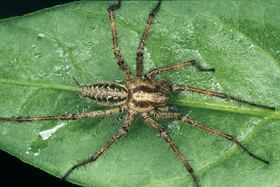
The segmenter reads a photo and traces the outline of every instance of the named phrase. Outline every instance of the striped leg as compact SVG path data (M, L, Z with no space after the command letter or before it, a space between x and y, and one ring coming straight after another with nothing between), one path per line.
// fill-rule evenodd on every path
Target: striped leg
M194 65L195 66L201 71L216 71L213 68L209 69L205 69L200 66L195 60L191 60L191 61L184 62L168 66L154 69L150 71L145 74L145 79L152 80L156 77L156 75L163 72L172 70L181 68Z
M233 100L238 102L247 104L249 105L258 107L273 110L275 110L275 107L271 107L262 105L260 105L237 98L227 95L223 93L216 92L203 89L196 88L184 85L173 85L170 87L170 91L189 91L203 94L211 96L218 97L224 99L228 99Z
M50 116L34 117L26 117L8 118L0 118L0 121L8 121L27 122L37 121L56 120L75 120L89 118L94 118L108 116L116 114L121 113L127 109L127 107L128 106L125 105L121 106L105 110L91 112L83 113L77 113L65 115Z
M177 113L162 113L155 111L151 111L149 114L153 116L157 119L162 120L180 120L185 122L191 125L199 128L209 132L213 134L221 137L228 140L233 142L243 149L245 151L251 156L267 164L269 164L269 162L259 157L258 157L252 153L243 145L238 141L230 135L229 135L217 130L202 124L184 115Z
M159 9L159 8L161 4L161 0L159 0L158 4L157 5L152 11L149 16L144 32L138 48L136 62L137 62L136 65L137 66L136 71L136 79L141 79L143 74L143 52L146 39L152 23L155 16L155 15Z
M121 0L119 0L119 3L108 8L109 15L110 19L111 26L113 39L114 49L115 56L118 64L120 68L124 73L126 82L126 85L130 85L132 82L132 75L130 70L127 65L122 58L118 45L117 36L115 21L114 15L114 11L120 8L121 6Z
M135 115L136 115L136 112L130 110L127 115L123 126L119 131L117 134L115 134L113 138L97 152L91 157L89 159L82 162L74 166L64 175L62 179L65 180L69 175L71 173L76 169L87 164L97 160L108 148L125 134L130 128Z
M197 186L198 187L200 186L194 173L192 168L184 157L178 149L173 142L171 138L163 127L153 120L151 119L147 113L142 113L141 116L144 120L147 125L156 130L159 132L168 144L176 154L188 171L192 176Z

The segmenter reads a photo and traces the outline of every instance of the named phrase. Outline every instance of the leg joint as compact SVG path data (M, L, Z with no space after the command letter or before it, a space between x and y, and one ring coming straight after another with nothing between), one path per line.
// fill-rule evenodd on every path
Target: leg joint
M76 114L74 114L76 113L72 114L72 119L75 120L76 118Z
M226 139L231 140L235 139L230 135L226 134L225 134Z
M126 109L127 108L123 106L119 106L119 113L121 113L125 111Z
M125 61L121 60L117 62L119 66L120 65L123 65L125 63L123 62Z
M160 113L158 111L154 111L153 115L156 119L158 117L156 116Z
M195 65L196 63L196 61L194 60L192 60L190 61L192 65Z
M160 129L160 134L164 135L163 136L167 135L167 133L165 129L163 128Z
M156 16L154 15L156 14L153 13L149 14L149 16L150 17L154 18Z
M143 52L137 52L137 57L142 57L143 56Z
M123 127L122 128L122 129L125 133L128 132L129 129L125 126Z
M18 117L17 120L19 122L23 122L24 120L23 119L25 118L21 117Z
M185 115L179 114L178 116L178 120L182 120L184 116Z
M143 117L144 121L150 118L148 115L147 115Z
M135 114L130 112L128 112L128 116L129 114L133 119L135 116Z

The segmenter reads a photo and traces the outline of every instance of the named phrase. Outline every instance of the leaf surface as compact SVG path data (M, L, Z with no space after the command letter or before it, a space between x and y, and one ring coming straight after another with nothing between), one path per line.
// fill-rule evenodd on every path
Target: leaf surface
M235 102L192 93L170 93L172 98L169 104L178 106L180 112L204 124L232 135L255 154L266 160L270 161L270 165L266 165L252 158L231 142L181 122L175 121L158 122L166 128L174 142L193 168L201 186L280 186L279 165L280 156L279 143L280 123L279 119L280 73L279 55L280 45L279 41L280 31L280 5L272 1L261 2L237 1L164 1L149 33L144 54L144 73L152 69L195 59L204 67L215 68L215 72L199 72L194 67L190 67L163 73L156 77L168 80L171 84L182 84L224 93L260 104L277 107L275 112L239 104ZM91 1L81 1L44 10L21 17L8 19L0 21L0 87L0 117L57 115L108 109L83 98L67 96L81 91L71 78L75 77L80 83L113 82L124 84L124 75L118 67L114 56L110 24L107 9L111 2ZM58 177L62 177L76 162L87 159L109 141L121 127L126 113L108 117L71 121L52 121L25 123L0 122L0 148L24 161ZM180 161L159 134L146 126L141 118L137 116L130 131L109 149L95 162L72 173L67 179L74 183L87 186L194 186L193 180ZM136 66L135 59L139 42L145 27L145 21L156 2L124 2L121 10L115 11L116 23L120 49L123 57L134 75Z

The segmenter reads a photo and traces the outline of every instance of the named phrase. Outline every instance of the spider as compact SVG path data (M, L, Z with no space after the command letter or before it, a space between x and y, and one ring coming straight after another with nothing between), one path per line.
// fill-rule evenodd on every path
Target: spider
M236 98L223 93L216 92L192 87L184 85L171 85L165 79L154 80L157 74L189 66L194 66L200 71L215 71L213 68L209 69L202 68L195 60L192 60L164 67L157 68L150 71L143 75L143 53L146 39L154 18L161 6L162 0L159 0L157 4L150 14L142 37L138 48L136 60L136 75L133 80L130 70L122 58L118 45L118 41L114 16L114 11L121 7L121 1L119 0L118 4L113 5L108 8L109 15L113 39L114 52L118 66L123 72L125 76L125 86L114 83L100 83L88 85L79 83L74 77L75 83L82 89L81 93L70 95L71 97L75 96L86 97L102 105L116 106L106 110L55 116L29 117L5 118L0 118L0 120L7 121L27 122L49 120L76 120L90 118L104 117L128 111L122 128L116 133L112 139L90 158L72 167L62 178L64 181L75 169L97 160L106 150L125 134L129 131L135 116L139 113L147 125L160 133L163 138L172 149L190 174L198 187L200 186L196 176L191 166L175 145L165 129L159 124L151 118L151 116L158 120L179 120L233 142L239 146L251 156L269 165L269 162L253 154L238 141L230 135L226 134L222 132L202 124L182 114L178 113L176 107L167 106L170 98L167 92L173 92L188 91L226 99L234 100L238 102L266 109L274 110L276 108L257 104Z

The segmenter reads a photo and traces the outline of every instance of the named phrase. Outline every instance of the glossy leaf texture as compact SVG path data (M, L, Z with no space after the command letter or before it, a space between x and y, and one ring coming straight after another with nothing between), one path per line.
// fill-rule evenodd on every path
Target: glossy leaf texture
M177 105L180 112L204 124L232 135L255 154L270 162L269 166L251 157L231 142L181 122L175 121L159 121L167 130L177 146L193 168L201 186L279 186L280 132L279 98L280 94L280 45L279 41L280 31L280 3L272 1L163 1L161 9L157 15L148 37L144 54L144 71L194 59L204 67L215 68L215 72L200 72L193 67L189 67L160 74L157 79L163 78L174 84L182 84L224 93L260 104L276 107L276 112L249 106L232 101L191 93L170 93L171 97L170 106ZM73 76L81 83L113 82L124 84L124 75L118 67L114 56L110 24L107 9L113 2L103 1L81 1L44 10L21 17L7 19L0 21L0 117L57 115L102 110L109 107L98 105L84 98L67 96L81 91L72 79ZM71 121L52 121L25 123L9 122L0 121L0 148L26 162L60 178L78 161L87 159L109 141L122 125L125 117L125 113L109 117ZM193 180L180 161L159 134L146 126L141 118L137 116L130 131L110 148L95 162L72 173L67 180L85 186L148 186L153 187L194 186ZM157 2L124 1L122 8L115 13L120 50L124 59L135 76L137 48L150 11Z

